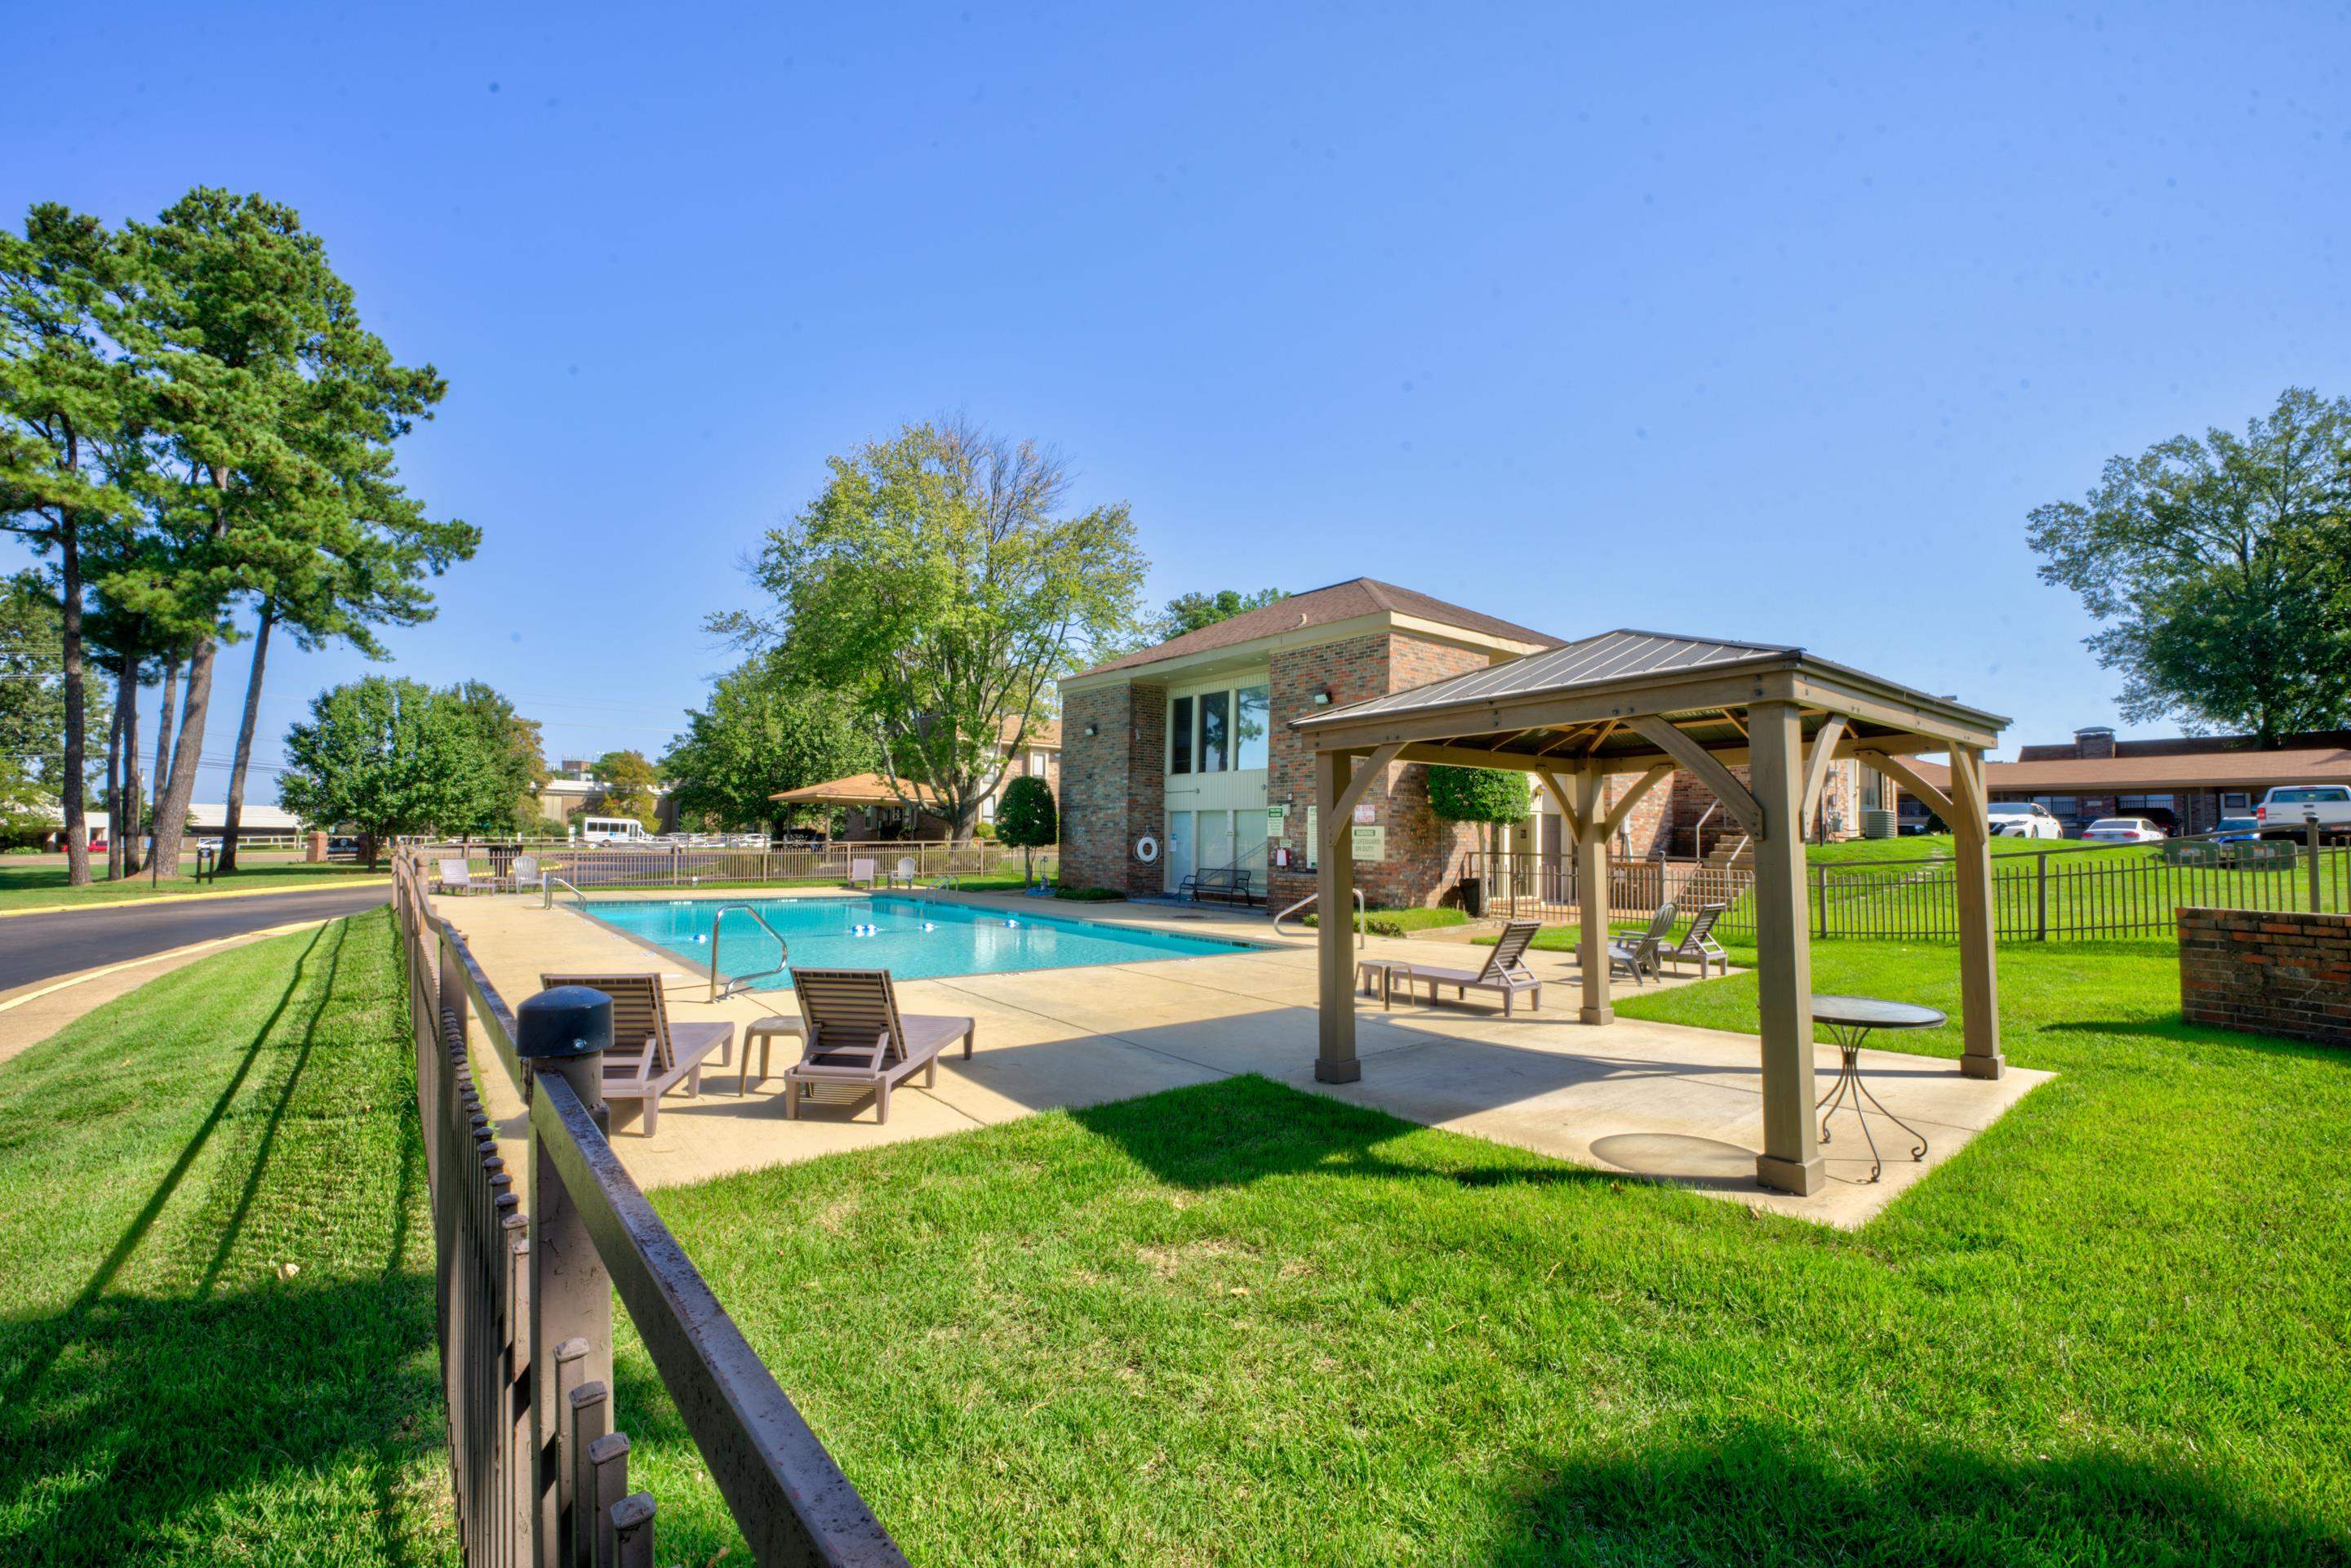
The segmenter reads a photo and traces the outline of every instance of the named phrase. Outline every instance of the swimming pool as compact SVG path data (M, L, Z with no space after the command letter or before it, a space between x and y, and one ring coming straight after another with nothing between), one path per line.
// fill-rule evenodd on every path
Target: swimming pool
M708 966L712 919L719 909L747 903L787 941L791 963L815 967L886 968L902 980L1232 954L1255 949L1252 944L900 895L732 899L590 900L586 906L592 917L698 965ZM774 969L779 960L777 942L755 922L738 914L726 919L721 946L726 973L731 977ZM788 973L761 975L749 989L789 988Z

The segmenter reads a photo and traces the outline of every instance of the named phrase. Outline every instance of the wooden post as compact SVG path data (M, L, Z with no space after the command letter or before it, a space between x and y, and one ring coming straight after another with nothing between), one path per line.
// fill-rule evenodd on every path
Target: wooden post
M1758 1179L1766 1187L1805 1197L1820 1190L1826 1177L1817 1146L1805 857L1801 813L1803 758L1801 712L1792 702L1752 704L1749 711L1750 788L1761 820L1753 836L1758 997L1761 1041L1764 1147L1757 1161Z
M1608 836L1602 800L1604 777L1595 771L1579 771L1566 779L1579 828L1575 842L1575 861L1580 904L1578 953L1582 982L1581 1022L1591 1025L1608 1025L1614 1021L1607 949L1610 904Z
M2314 813L2306 828L2307 882L2308 887L2308 913L2324 913L2322 858L2322 837L2320 824Z
M1359 1081L1362 1070L1356 1057L1353 963L1353 837L1344 794L1353 759L1347 754L1322 750L1315 756L1318 857L1319 1047L1314 1074L1317 1081L1335 1083Z
M1955 889L1960 952L1964 1075L1994 1080L2004 1074L1998 1013L1994 924L1986 788L1980 750L1954 747L1949 753L1955 853Z
M580 1212L534 1121L531 1140L530 1233L528 1238L532 1437L536 1460L536 1505L531 1530L534 1560L539 1568L554 1568L561 1537L564 1454L560 1438L572 1389L590 1384L611 1386L611 1281ZM609 999L600 998L601 1016L580 1006L580 988L562 988L528 998L517 1010L517 1050L531 1085L541 1076L560 1075L602 1125L602 1063L611 1031Z

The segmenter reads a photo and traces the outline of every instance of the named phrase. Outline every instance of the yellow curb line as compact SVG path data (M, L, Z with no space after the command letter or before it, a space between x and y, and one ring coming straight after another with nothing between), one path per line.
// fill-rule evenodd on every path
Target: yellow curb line
M0 1012L5 1012L25 1004L78 985L139 967L252 939L285 935L310 928L344 916L336 915L315 918L209 940L74 974L41 988L0 1000Z
M0 919L37 915L134 906L143 907L192 901L220 900L391 885L392 878L385 876L337 881L322 879L321 885L314 886L299 884L268 888L235 889L92 901L0 911Z

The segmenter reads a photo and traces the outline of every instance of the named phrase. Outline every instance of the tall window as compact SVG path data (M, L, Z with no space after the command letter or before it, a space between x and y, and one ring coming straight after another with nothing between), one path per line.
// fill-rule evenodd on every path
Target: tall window
M1264 685L1240 688L1237 693L1235 765L1238 769L1265 768L1269 764L1270 687Z
M1227 770L1230 758L1229 716L1231 693L1219 691L1203 694L1199 696L1199 727L1198 770L1207 773Z
M1175 698L1170 705L1171 746L1169 772L1176 774L1192 772L1192 737L1194 699L1187 695Z

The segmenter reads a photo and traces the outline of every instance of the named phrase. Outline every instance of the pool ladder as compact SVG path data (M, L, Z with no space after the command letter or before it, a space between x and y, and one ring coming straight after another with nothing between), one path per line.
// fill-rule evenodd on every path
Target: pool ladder
M714 914L709 942L710 1001L714 1003L726 998L758 979L784 972L789 966L788 946L783 936L749 904L737 903L722 906ZM778 944L778 964L770 969L737 977L725 977L720 966L721 934L725 915L738 911L747 915Z
M1273 915L1273 929L1278 935L1293 935L1282 930L1282 922L1319 901L1319 893L1310 894ZM1368 945L1367 922L1364 894L1359 888L1353 891L1353 901L1356 906L1357 941L1355 945L1359 948Z

